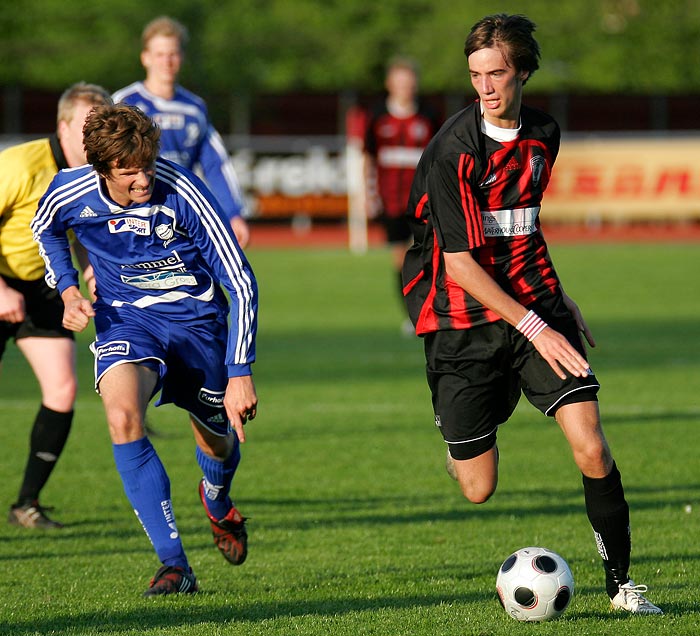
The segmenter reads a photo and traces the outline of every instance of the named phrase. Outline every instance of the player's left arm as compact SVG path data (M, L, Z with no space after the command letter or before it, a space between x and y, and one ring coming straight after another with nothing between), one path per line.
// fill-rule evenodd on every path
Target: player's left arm
M244 425L248 419L253 420L257 413L258 399L252 375L252 364L255 359L255 339L257 328L257 284L252 270L241 249L237 244L232 230L221 213L213 232L210 224L204 225L205 234L200 238L205 260L212 268L220 283L227 290L230 304L228 341L226 361L229 380L224 399L227 415L241 443L245 442Z
M228 292L230 308L229 317L229 337L226 362L230 378L252 374L250 366L255 358L255 339L257 328L257 283L252 269L215 197L201 180L192 174L194 188L199 191L199 196L192 196L188 202L183 201L181 225L186 229L192 241L196 245L209 272L218 283Z
M258 399L252 375L230 376L224 399L224 405L229 419L241 443L245 443L245 435L244 426L248 420L254 419L257 414Z

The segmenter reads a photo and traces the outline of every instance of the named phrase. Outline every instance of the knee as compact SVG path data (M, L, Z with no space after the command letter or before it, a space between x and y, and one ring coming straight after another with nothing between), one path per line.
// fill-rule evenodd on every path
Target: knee
M605 443L600 444L592 444L585 448L579 449L574 453L575 460L578 467L582 473L592 477L604 477L612 470L613 459L609 449Z
M127 409L118 409L112 408L107 413L107 419L111 438L114 443L127 443L141 438L145 435L145 431L143 419L138 412Z
M476 504L481 504L485 503L489 500L492 495L494 491L487 492L485 491L467 491L462 487L462 492L466 499L468 499L471 503Z
M47 407L58 412L68 412L73 410L77 394L77 382L75 377L71 377L60 383L54 383L43 392L42 399L42 403Z
M488 501L494 493L496 489L496 483L474 483L470 481L468 482L460 480L460 486L463 496L469 501L474 504L482 504Z
M457 479L464 497L472 503L481 504L489 500L497 488L499 455L497 446L493 445L490 449L473 458L464 460L454 460L448 451L448 467L452 468L452 472Z

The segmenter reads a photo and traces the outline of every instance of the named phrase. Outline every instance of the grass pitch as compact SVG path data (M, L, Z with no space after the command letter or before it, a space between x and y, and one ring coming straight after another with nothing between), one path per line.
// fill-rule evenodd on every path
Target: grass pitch
M242 568L229 567L215 549L197 494L199 474L186 416L172 407L150 408L150 422L160 434L153 440L170 474L178 525L202 591L195 597L144 599L140 596L159 564L122 492L99 399L92 391L92 362L84 335L79 346L81 389L72 436L42 500L67 527L54 533L28 532L0 522L0 634L131 635L397 635L640 634L688 634L700 632L699 453L700 302L696 245L554 245L552 252L568 293L579 302L599 344L589 357L603 385L600 396L605 429L623 476L632 513L634 579L650 586L649 598L666 610L664 617L637 617L610 612L603 588L603 574L584 510L580 478L559 429L523 401L498 438L502 456L499 490L484 506L468 505L444 471L444 445L433 426L420 340L400 336L401 310L394 291L389 252L378 249L361 258L342 251L251 250L250 257L260 282L261 304L256 381L260 399L259 417L249 425L243 461L233 484L237 503L249 518L250 554ZM567 558L578 586L572 604L561 619L537 625L516 623L501 610L493 590L497 568L512 549L542 544ZM38 406L36 382L15 347L8 347L0 380L2 504L7 510L20 484L31 422Z

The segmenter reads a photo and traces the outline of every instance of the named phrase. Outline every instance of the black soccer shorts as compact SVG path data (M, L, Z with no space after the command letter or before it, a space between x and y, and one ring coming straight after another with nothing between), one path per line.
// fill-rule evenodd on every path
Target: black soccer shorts
M597 400L598 382L594 374L584 378L567 375L567 380L561 380L528 340L504 320L466 330L440 331L425 335L425 345L428 383L431 389L435 420L454 459L463 460L479 456L494 446L498 427L512 415L522 392L533 405L546 415L553 416L558 408L565 404ZM570 317L556 320L551 315L546 318L551 327L563 334L585 356L585 352L574 320Z
M64 338L74 339L74 333L62 326L64 307L62 300L58 291L49 287L43 278L32 281L25 281L2 276L8 286L24 295L26 319L20 323L11 323L0 320L0 360L4 352L7 342L11 337L16 340L29 337Z

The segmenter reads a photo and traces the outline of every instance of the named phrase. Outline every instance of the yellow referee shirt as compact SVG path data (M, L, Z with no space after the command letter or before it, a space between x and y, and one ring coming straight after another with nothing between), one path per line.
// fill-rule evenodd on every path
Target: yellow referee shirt
M23 280L38 280L44 275L45 266L31 232L29 225L36 212L39 200L60 168L67 167L58 139L54 137L29 142L10 147L0 153L0 275Z

